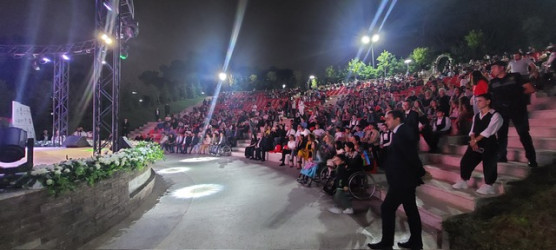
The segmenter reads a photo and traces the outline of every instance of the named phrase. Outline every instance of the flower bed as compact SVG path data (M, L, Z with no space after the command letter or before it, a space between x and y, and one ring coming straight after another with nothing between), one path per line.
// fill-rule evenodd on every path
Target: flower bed
M62 193L69 191L73 191L80 183L85 182L91 186L103 179L108 178L118 171L142 170L146 166L156 160L164 158L163 150L158 144L141 142L137 144L134 148L123 149L111 155L100 156L96 156L85 159L73 160L68 160L57 164L36 166L34 170L21 177L17 182L19 186L34 186L41 185L47 189L49 194L57 196Z

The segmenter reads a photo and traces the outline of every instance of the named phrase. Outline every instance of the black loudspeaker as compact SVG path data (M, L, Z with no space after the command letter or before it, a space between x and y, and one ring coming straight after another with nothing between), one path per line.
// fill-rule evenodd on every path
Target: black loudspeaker
M68 136L64 142L63 141L63 146L70 148L71 147L89 147L91 146L88 142L85 136Z
M0 128L0 162L4 162L9 163L17 161L25 157L25 148L27 141L27 132L22 129L14 127L10 127L6 128Z
M120 149L125 148L132 148L133 146L133 144L129 141L127 137L121 136L119 138L119 145Z

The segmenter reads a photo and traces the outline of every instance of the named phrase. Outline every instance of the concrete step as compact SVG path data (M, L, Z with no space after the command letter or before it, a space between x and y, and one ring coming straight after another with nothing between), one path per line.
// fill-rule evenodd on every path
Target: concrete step
M556 159L556 150L552 150L536 149L537 161L540 166L551 165ZM520 147L511 148L507 148L508 153L506 158L510 161L514 161L518 162L527 163L528 159L526 158L524 149L520 146ZM463 155L467 149L468 145L446 145L443 149L442 153L448 154L452 154L456 155L463 156Z
M556 118L556 110L550 109L546 109L548 110L536 110L531 112L530 114L530 118L534 118L536 119L540 118L547 119L552 119Z
M435 199L436 199L457 208L470 211L475 209L475 202L478 197L491 197L497 195L480 195L475 192L475 189L470 188L466 190L456 190L451 187L452 183L449 183L433 179L422 185L418 189L420 193L424 193ZM496 186L495 184L495 188L498 189Z
M417 188L416 195L416 201L419 211L421 218L422 224L430 228L432 228L438 231L442 231L442 221L452 216L473 211L471 210L457 207L453 206L430 195L424 192L423 192L421 188ZM385 199L386 193L386 188L379 190L374 194L378 194L378 198L382 201ZM406 219L406 214L402 205L398 209L397 213L401 218Z
M532 131L538 127L552 127L556 126L556 118L530 118L529 121L529 125Z
M556 150L556 138L540 137L532 137L533 141L533 144L536 150L544 149L545 150ZM521 148L523 147L520 141L518 136L508 136L508 148Z
M532 137L541 137L552 138L556 138L556 127L551 127L555 125L556 125L556 123L553 123L552 126L541 126L531 127L530 125L530 130L529 132ZM510 127L508 131L508 136L518 136L517 131L514 127Z
M503 175L520 178L525 178L528 174L530 170L525 163L517 162L513 162L512 161L505 163L498 163L497 166L499 175ZM427 158L424 164L433 165L446 165L455 167L459 169L461 159L461 155L445 154L427 154ZM483 166L481 162L474 170L482 172L483 170Z
M535 94L531 96L531 103L528 107L529 111L538 110L556 109L556 98L554 97L547 96L543 97L539 97Z
M450 184L453 184L460 180L460 169L452 166L445 165L439 164L433 165L424 165L425 169L429 172L434 179L446 182ZM473 171L470 179L467 183L470 188L478 189L481 185L485 184L484 180L484 176L482 172L477 170ZM519 178L508 176L502 175L498 175L495 187L497 188L497 193L501 194L506 192L506 183L513 181L519 180Z

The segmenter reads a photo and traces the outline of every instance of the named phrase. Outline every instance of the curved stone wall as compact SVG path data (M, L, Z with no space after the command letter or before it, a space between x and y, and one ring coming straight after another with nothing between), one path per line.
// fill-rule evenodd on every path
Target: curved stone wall
M91 187L86 184L81 184L75 191L65 193L57 197L50 196L45 189L5 193L0 195L0 249L18 249L46 248L55 249L75 249L118 223L132 213L152 191L154 185L155 175L154 171L149 167L140 172L117 172L111 179L103 180Z

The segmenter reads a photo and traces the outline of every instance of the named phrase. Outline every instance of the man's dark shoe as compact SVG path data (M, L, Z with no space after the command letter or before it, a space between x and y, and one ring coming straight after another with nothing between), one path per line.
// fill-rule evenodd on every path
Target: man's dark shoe
M278 166L285 166L285 163L283 162Z
M370 249L374 249L389 250L393 249L391 245L389 247L386 243L380 242L376 243L368 243L367 245Z
M531 168L537 168L538 166L537 162L535 161L531 162L528 162L528 166Z
M499 157L498 162L508 162L507 158L500 158Z
M418 250L422 249L422 245L415 245L408 241L409 242L400 242L396 244L401 248L405 248L414 250Z

